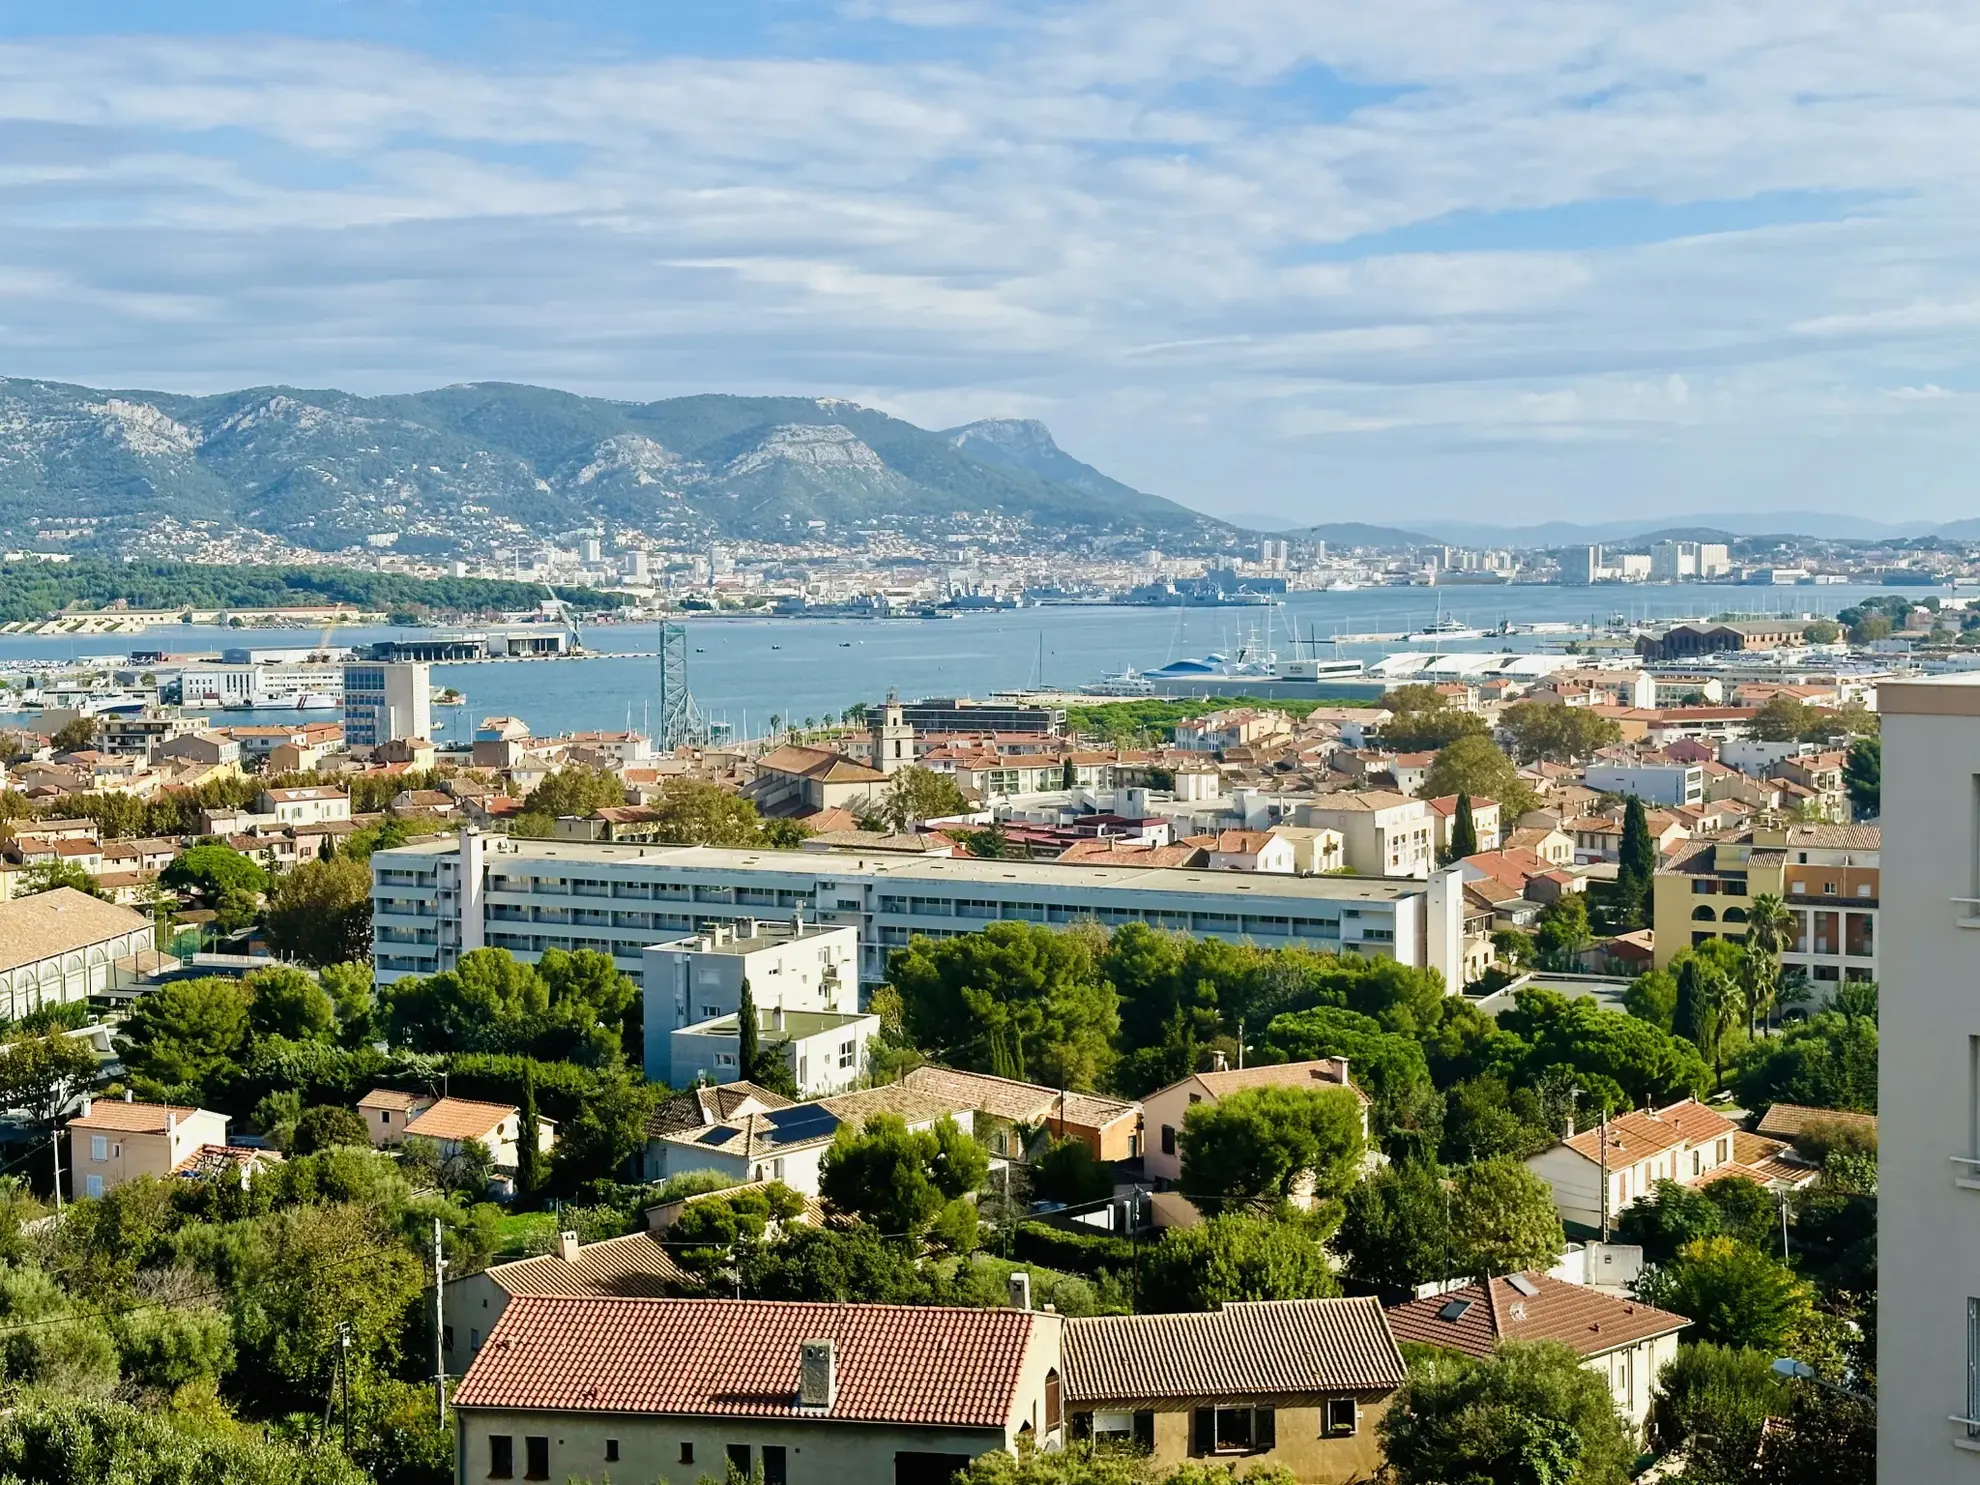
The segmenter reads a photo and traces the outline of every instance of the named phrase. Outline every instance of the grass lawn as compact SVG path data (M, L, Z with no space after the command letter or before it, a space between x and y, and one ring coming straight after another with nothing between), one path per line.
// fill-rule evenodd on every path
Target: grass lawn
M498 1223L495 1254L502 1257L521 1256L545 1250L553 1241L558 1230L557 1214L549 1212L528 1212L502 1216Z

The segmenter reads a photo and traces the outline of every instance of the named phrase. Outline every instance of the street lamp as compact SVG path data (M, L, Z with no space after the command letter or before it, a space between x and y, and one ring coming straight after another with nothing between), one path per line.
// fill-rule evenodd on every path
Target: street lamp
M1826 1380L1809 1364L1794 1358L1782 1357L1772 1363L1772 1371L1784 1379L1812 1382L1816 1385L1845 1397L1859 1401L1868 1402L1872 1400L1867 1394L1851 1390Z

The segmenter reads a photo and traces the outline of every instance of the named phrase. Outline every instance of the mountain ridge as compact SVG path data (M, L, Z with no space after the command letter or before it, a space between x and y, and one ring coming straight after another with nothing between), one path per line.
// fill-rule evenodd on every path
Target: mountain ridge
M842 539L863 529L898 528L937 537L1001 526L1104 542L1158 538L1184 548L1224 546L1242 534L1231 524L1119 483L1063 452L1042 423L993 419L935 432L842 399L701 394L640 404L514 383L468 383L369 398L332 389L265 386L199 396L0 377L0 533L17 542L61 530L82 547L113 548L153 528L259 531L304 548L334 552L367 543L435 553L529 543L573 530L626 527L681 541Z

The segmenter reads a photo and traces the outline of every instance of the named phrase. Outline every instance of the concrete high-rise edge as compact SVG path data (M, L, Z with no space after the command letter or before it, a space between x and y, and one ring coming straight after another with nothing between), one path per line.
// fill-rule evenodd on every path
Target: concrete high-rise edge
M344 723L346 744L353 748L372 748L394 740L432 739L430 665L421 662L363 661L344 665Z
M1980 1480L1980 675L1959 675L1881 686L1878 700L1883 720L1883 851L1879 1111L1878 1479L1884 1485Z

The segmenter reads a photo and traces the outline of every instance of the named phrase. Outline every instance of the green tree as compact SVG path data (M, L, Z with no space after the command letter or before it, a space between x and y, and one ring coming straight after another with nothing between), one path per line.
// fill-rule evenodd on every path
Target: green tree
M108 1326L117 1351L119 1369L129 1384L162 1398L181 1388L199 1385L214 1386L231 1370L234 1358L231 1328L225 1315L213 1309L172 1307L129 1311L113 1315Z
M293 1041L328 1040L335 1024L335 1008L329 995L312 976L289 965L276 965L251 972L242 982L249 995L249 1026L256 1035L280 1036Z
M748 1265L746 1249L764 1241L773 1224L792 1220L804 1211L804 1199L778 1181L721 1196L689 1202L667 1234L674 1255L680 1265L714 1287L722 1287L724 1279L733 1284L738 1265Z
M569 1196L596 1182L624 1179L645 1149L647 1123L663 1090L625 1073L615 1072L600 1077L572 1117L562 1120L553 1152L550 1185L554 1193Z
M1845 1394L1802 1380L1791 1385L1788 1412L1777 1438L1772 1437L1751 1478L1758 1485L1856 1485L1876 1477L1877 1426L1875 1398Z
M77 864L59 859L34 865L23 872L15 895L33 895L68 887L104 901L109 899L109 894L93 874Z
M1238 1092L1216 1102L1189 1108L1180 1136L1182 1182L1191 1201L1212 1214L1234 1207L1270 1207L1290 1200L1304 1186L1321 1198L1336 1198L1354 1182L1363 1152L1361 1103L1354 1092L1347 1088L1261 1087Z
M746 848L764 843L766 828L752 803L710 781L687 778L665 779L653 804L655 838L672 843ZM789 822L770 822L776 828L769 844L784 849L796 844L789 831Z
M929 1130L911 1130L899 1115L881 1114L869 1119L860 1131L843 1124L820 1162L819 1187L823 1197L840 1210L857 1215L888 1237L925 1233L943 1217L945 1209L977 1192L988 1175L988 1157L982 1146L946 1117Z
M175 890L192 893L209 905L216 904L224 892L235 891L257 894L266 891L270 876L263 866L250 857L223 844L207 843L194 846L178 855L160 874L160 884Z
M1674 1030L1678 996L1676 976L1668 969L1649 971L1637 977L1625 993L1624 1006L1630 1014L1667 1032Z
M1583 1368L1579 1355L1557 1342L1506 1342L1483 1361L1440 1350L1412 1365L1408 1381L1377 1427L1396 1485L1490 1485L1624 1485L1636 1453L1610 1397L1606 1379Z
M1543 965L1554 970L1571 972L1579 967L1579 957L1593 942L1585 895L1580 892L1563 892L1544 907L1540 915L1535 934L1535 946Z
M1589 757L1602 748L1621 742L1621 730L1618 722L1589 708L1549 702L1525 702L1506 707L1500 717L1499 728L1512 744L1514 754L1523 765L1543 761L1563 763Z
M1691 1337L1727 1346L1752 1347L1780 1356L1806 1329L1814 1315L1812 1288L1775 1259L1730 1237L1715 1235L1688 1242L1669 1265L1646 1270L1637 1287L1638 1297L1647 1303L1691 1318Z
M277 952L317 967L369 958L371 949L371 874L366 864L344 857L304 862L277 880L269 898L264 924L270 944Z
M1397 751L1439 750L1461 737L1486 735L1489 730L1482 716L1453 707L1431 684L1414 684L1394 688L1383 696L1378 704L1392 713L1391 719L1382 725L1381 736L1384 745Z
M1779 694L1770 698L1759 707L1749 724L1749 733L1755 739L1765 741L1794 741L1818 721L1813 709L1785 694Z
M144 1411L119 1403L36 1393L0 1417L0 1477L26 1485L262 1485L372 1485L367 1476L330 1445L297 1445L267 1441L255 1431L229 1425L205 1432L187 1426L186 1421L163 1412Z
M1173 1229L1141 1255L1140 1308L1155 1312L1206 1311L1239 1301L1332 1297L1340 1291L1324 1243L1328 1228L1316 1219L1275 1220L1235 1214L1216 1217L1191 1227Z
M589 816L600 808L623 806L627 802L624 781L607 769L575 766L566 767L546 777L524 799L524 812L553 818Z
M1423 1043L1415 1035L1386 1031L1377 1018L1334 1006L1318 1006L1273 1017L1263 1037L1267 1047L1291 1062L1341 1056L1349 1058L1355 1081L1369 1092L1374 1101L1373 1115L1378 1128L1385 1130L1408 1123L1409 1112L1435 1095Z
M537 1101L534 1064L524 1068L524 1079L519 1111L518 1129L516 1191L518 1201L526 1205L534 1201L544 1181L544 1162L538 1135L540 1115Z
M1802 633L1803 640L1810 645L1827 645L1836 643L1842 636L1842 629L1833 619L1819 618L1804 626Z
M1878 1029L1873 1017L1829 1008L1745 1049L1731 1078L1735 1094L1751 1108L1781 1102L1854 1112L1876 1112L1878 1092Z
M1461 794L1498 801L1503 818L1515 819L1533 807L1536 798L1531 788L1520 778L1512 760L1483 732L1459 737L1440 748L1419 792L1425 799Z
M1471 803L1469 795L1461 792L1457 797L1453 818L1449 845L1446 854L1446 863L1461 860L1478 853L1478 841Z
M1741 987L1745 997L1748 1035L1754 1034L1760 1017L1775 1005L1780 985L1782 954L1793 941L1796 920L1777 894L1762 893L1755 896L1749 908L1747 929L1742 943L1741 966Z
M738 1046L737 1066L741 1077L746 1080L755 1078L759 1059L759 1030L758 1017L749 980L745 976L741 983L737 1016Z
M1648 829L1645 809L1640 798L1632 796L1626 801L1621 836L1614 902L1619 916L1626 925L1635 926L1647 921L1657 860L1657 847Z
M895 772L875 811L892 831L901 833L917 828L925 821L968 812L969 805L953 778L917 765L911 765Z
M1360 1282L1393 1291L1412 1291L1419 1284L1448 1277L1451 1254L1449 1191L1436 1165L1413 1160L1374 1171L1347 1193L1335 1246L1345 1260L1347 1272Z
M51 1130L74 1100L94 1084L100 1072L96 1056L89 1042L55 1031L40 1035L24 1036L0 1046L0 1107L23 1111L37 1129Z
M1113 1041L1120 1029L1119 996L1099 972L1096 936L1013 921L990 924L984 931L940 940L916 939L890 957L887 978L901 996L905 1032L914 1046L955 1066L1082 1090L1100 1087L1114 1061Z
M1767 1418L1785 1409L1787 1398L1767 1352L1702 1343L1683 1344L1658 1377L1653 1413L1660 1441L1670 1448L1684 1450L1688 1474L1704 1481L1739 1481L1750 1477Z
M1475 1163L1459 1172L1452 1182L1450 1208L1452 1263L1454 1270L1478 1276L1551 1268L1566 1247L1564 1234L1548 1184L1512 1156L1501 1156Z
M172 981L137 999L124 1023L119 1045L126 1067L136 1076L166 1088L198 1086L236 1063L248 1039L251 994L242 982L218 977Z
M1844 783L1854 816L1859 819L1874 819L1880 814L1881 774L1881 737L1861 737L1851 744L1845 760Z
M337 1041L346 1048L353 1049L371 1044L381 1033L371 967L366 963L349 962L324 966L318 980L332 1002L337 1024Z
M363 1119L353 1110L339 1106L319 1105L304 1110L296 1121L287 1147L291 1155L305 1155L342 1146L370 1149L370 1138Z
M1705 956L1689 955L1674 963L1676 991L1672 1026L1711 1060L1715 1085L1722 1078L1726 1046L1734 1025L1740 993L1736 983Z
M1108 1167L1096 1158L1086 1142L1076 1137L1049 1138L1046 1147L1031 1163L1030 1173L1032 1193L1037 1199L1074 1205L1103 1200L1113 1195L1114 1179Z
M100 719L93 716L77 716L66 723L50 737L51 751L58 756L94 749L100 737L101 727Z

